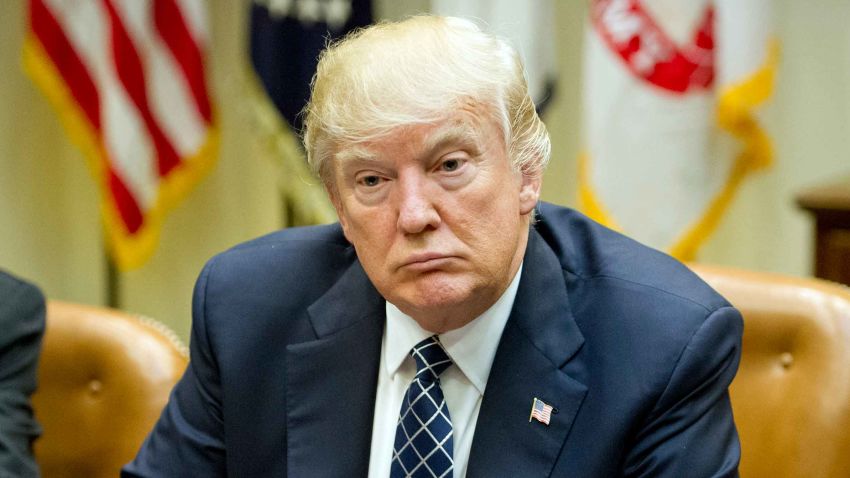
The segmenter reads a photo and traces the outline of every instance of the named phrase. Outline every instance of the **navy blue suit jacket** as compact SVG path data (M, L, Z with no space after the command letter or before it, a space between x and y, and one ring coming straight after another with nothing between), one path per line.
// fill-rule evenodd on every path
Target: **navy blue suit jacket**
M34 418L29 396L36 390L38 362L45 325L45 299L37 287L0 270L0 477L14 477L19 478L36 477L40 474L32 452L32 445L41 433L41 428Z
M572 211L541 203L538 223L532 228L515 303L499 345L480 410L468 465L468 477L735 476L740 453L727 391L739 363L742 323L738 311L681 264L599 225ZM134 462L125 467L124 476L354 477L367 475L385 302L370 282L338 225L284 230L231 249L209 261L195 288L190 366ZM528 419L534 396L557 408L549 426Z

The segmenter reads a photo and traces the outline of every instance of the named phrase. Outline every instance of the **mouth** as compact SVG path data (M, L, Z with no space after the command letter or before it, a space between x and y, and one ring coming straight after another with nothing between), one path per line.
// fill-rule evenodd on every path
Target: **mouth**
M457 258L455 256L438 253L432 253L420 253L414 254L408 257L401 266L402 269L406 269L412 271L422 272L441 268L450 264L450 263Z

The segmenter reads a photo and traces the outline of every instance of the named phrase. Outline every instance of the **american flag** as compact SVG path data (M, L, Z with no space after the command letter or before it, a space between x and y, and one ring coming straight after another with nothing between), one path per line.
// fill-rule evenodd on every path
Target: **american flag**
M123 270L141 265L155 250L163 215L180 200L213 164L216 139L213 111L205 77L204 53L208 38L204 0L29 0L29 23L24 49L25 68L56 108L69 136L83 150L100 190L102 215L106 225L109 248L118 267Z
M553 410L553 406L549 405L535 397L533 403L530 417L528 422L530 422L532 418L548 426L550 422L551 414Z

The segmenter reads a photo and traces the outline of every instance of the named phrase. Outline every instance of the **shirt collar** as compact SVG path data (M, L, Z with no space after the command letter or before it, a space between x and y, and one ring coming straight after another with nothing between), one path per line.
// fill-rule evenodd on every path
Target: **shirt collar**
M486 384L503 330L511 312L518 288L522 267L522 263L507 289L490 308L474 320L462 327L439 335L440 340L449 356L455 364L477 389L479 393L483 395ZM419 326L416 321L399 310L395 305L387 301L386 306L387 324L385 342L385 366L387 373L391 376L395 375L415 345L433 334Z

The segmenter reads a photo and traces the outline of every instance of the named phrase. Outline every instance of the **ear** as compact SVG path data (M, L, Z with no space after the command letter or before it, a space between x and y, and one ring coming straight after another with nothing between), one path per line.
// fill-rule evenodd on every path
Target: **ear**
M521 172L521 183L519 195L520 207L521 214L525 215L531 213L539 200L542 179L540 174L529 175Z

